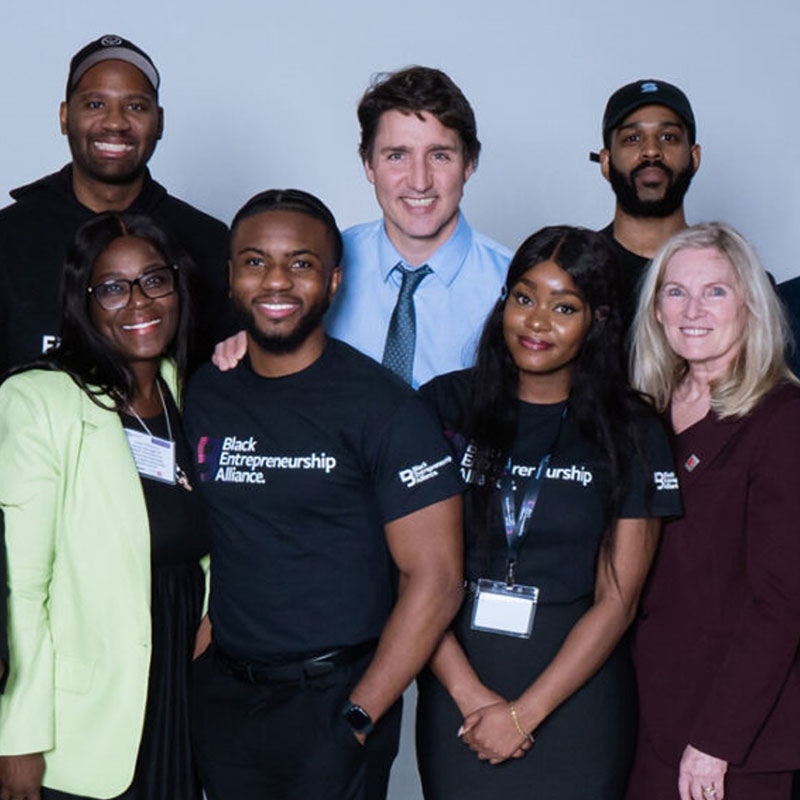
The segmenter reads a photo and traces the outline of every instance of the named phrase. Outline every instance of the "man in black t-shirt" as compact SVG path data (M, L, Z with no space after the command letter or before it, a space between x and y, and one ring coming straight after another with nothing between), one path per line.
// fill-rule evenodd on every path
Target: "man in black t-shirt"
M225 270L228 238L226 225L171 195L151 177L147 164L163 132L163 111L159 104L160 76L150 57L133 43L114 35L106 35L81 48L70 61L65 100L60 105L60 127L70 146L72 161L60 170L10 192L15 202L0 211L0 373L37 357L56 344L61 322L59 289L67 244L81 225L104 211L125 211L147 214L191 255L197 269L190 278L193 295L202 314L203 327L196 332L194 364L208 359L212 345L227 333L227 284Z
M609 99L602 120L603 147L599 154L592 153L591 157L600 163L603 176L609 181L616 196L614 221L601 231L609 240L616 255L621 275L620 286L623 316L628 325L635 310L638 282L650 260L671 235L687 227L683 206L684 196L700 163L700 146L696 142L696 124L689 100L679 88L663 81L647 78L619 88Z
M275 797L329 800L385 797L389 766L397 748L400 695L430 655L461 601L461 484L439 426L417 394L380 365L324 333L323 316L340 283L341 237L330 211L316 198L294 189L257 194L237 213L231 229L230 290L248 337L247 357L226 374L207 364L191 381L186 400L186 423L212 525L211 619L214 643L195 665L195 714L199 764L209 800Z

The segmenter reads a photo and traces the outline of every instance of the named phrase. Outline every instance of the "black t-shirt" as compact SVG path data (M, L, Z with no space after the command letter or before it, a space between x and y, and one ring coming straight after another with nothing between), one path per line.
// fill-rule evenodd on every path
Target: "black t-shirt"
M603 235L611 245L617 264L619 278L618 289L621 315L624 325L624 331L628 330L632 322L637 307L639 287L651 259L639 255L628 250L614 238L613 223L598 232Z
M510 471L514 479L517 510L530 478L545 453L552 452L536 505L521 546L515 572L517 583L537 586L540 590L539 603L547 604L571 602L594 593L597 552L604 532L604 501L610 489L609 467L602 453L583 438L568 411L561 421L565 404L539 405L520 402L517 435L512 449ZM676 474L665 431L658 418L642 413L644 439L648 464L632 463L627 471L627 489L618 515L620 519L671 516L681 513ZM435 408L461 468L462 477L468 484L476 480L472 470L474 451L463 436L470 369L441 376L421 387L420 392ZM502 580L506 573L507 547L498 498L496 514L488 548L479 546L477 525L473 515L472 500L468 492L466 506L466 569L469 580L484 578Z
M794 348L789 350L787 357L790 367L800 377L800 276L780 284L777 288L778 293L785 305L794 338Z
M393 571L383 525L462 491L461 482L439 425L424 402L406 385L375 362L337 340L329 339L322 356L305 371L273 380L256 375L245 358L236 369L224 374L207 364L192 380L187 394L185 424L195 454L199 483L210 511L212 526L211 614L215 639L224 650L235 656L273 663L379 637L393 604Z

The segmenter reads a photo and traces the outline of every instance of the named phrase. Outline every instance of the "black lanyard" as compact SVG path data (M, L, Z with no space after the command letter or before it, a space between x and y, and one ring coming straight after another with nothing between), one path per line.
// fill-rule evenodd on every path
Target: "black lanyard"
M500 482L500 495L508 554L507 563L506 583L509 587L515 583L514 571L522 542L528 532L528 523L535 509L542 486L542 481L560 435L567 410L566 405L560 417L557 430L552 443L547 452L543 455L533 476L528 480L520 506L519 512L517 515L513 489L514 483L511 473L511 458L509 458L504 475Z

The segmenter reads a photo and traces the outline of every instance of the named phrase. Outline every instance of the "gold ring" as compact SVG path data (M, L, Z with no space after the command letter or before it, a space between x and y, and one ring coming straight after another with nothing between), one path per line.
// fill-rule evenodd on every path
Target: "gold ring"
M709 786L701 787L703 794L709 797L714 797L716 794L716 789L713 783L712 785Z

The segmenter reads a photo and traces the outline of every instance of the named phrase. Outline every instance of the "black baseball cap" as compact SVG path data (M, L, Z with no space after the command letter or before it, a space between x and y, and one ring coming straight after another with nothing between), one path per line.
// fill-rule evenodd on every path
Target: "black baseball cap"
M686 123L691 144L695 144L696 126L694 115L688 99L682 90L670 83L654 79L643 79L623 86L612 94L607 103L603 119L602 128L604 146L609 147L611 132L634 110L647 105L661 105L671 109Z
M150 58L143 50L128 40L113 34L107 34L88 44L75 54L71 60L66 91L67 100L82 77L90 68L103 61L110 60L119 60L124 61L138 68L145 76L157 95L159 90L160 78L158 71Z

